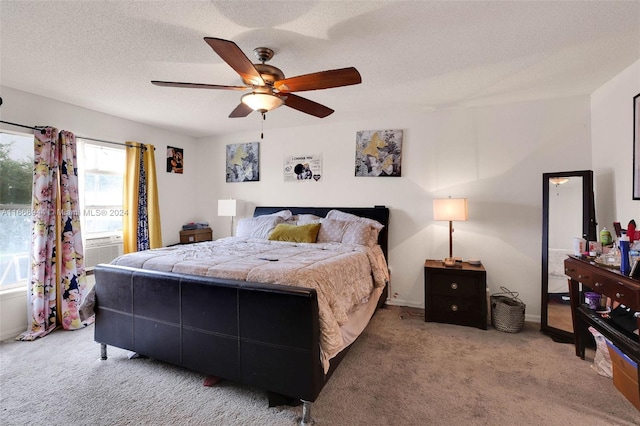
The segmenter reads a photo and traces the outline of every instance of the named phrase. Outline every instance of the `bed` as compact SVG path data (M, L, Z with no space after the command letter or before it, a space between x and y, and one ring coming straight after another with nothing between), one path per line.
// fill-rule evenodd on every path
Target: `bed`
M380 223L366 238L372 238L368 247L353 244L345 246L327 240L326 231L322 245L319 231L316 244L281 241L257 241L244 235L206 244L159 249L164 256L179 259L171 271L156 258L157 250L142 252L143 260L126 255L107 265L98 265L95 269L95 340L101 344L101 358L107 360L107 345L123 348L139 354L210 375L267 390L270 407L289 400L303 401L303 424L310 415L310 406L377 308L382 307L387 298L389 276L386 268L384 282L379 285L380 275L370 271L371 290L367 297L353 296L360 302L341 314L346 317L338 321L344 345L327 349L327 305L332 311L336 304L317 283L325 278L314 278L301 286L307 269L325 270L335 258L344 262L347 257L378 259L373 253L380 250L385 269L388 250L389 209L383 206L369 208L256 207L253 221L266 221L287 211L296 218L305 217L310 227L316 217L324 218L319 228L329 230L337 222ZM295 260L278 257L294 250L310 250L296 256L307 258L321 257L320 266L297 267L305 273L286 273L298 279L284 285L272 270L276 264L284 265ZM235 247L233 243L259 246L260 254L252 254L249 261L263 266L252 268L246 279L238 279L245 268L233 258ZM351 275L342 277L335 287L345 287L360 279ZM227 258L218 262L207 254L206 250L227 253ZM290 219L283 218L277 226L285 229ZM266 270L267 275L253 274L255 269ZM206 247L204 255L195 251L198 246ZM351 274L353 269L342 264L341 268ZM242 233L242 219L238 224L238 234ZM356 225L348 224L346 229L356 229Z

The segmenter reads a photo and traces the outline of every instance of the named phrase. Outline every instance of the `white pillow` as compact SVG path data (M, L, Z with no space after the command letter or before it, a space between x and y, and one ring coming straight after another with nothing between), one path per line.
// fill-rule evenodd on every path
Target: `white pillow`
M236 236L243 237L263 239L267 239L270 234L276 226L284 221L283 217L276 215L266 215L249 218L239 219L236 231Z
M328 219L323 219L321 222L321 226L318 234L316 242L319 243L329 243L334 242L338 243L342 242L342 238L345 232L347 226L350 222Z
M285 224L296 225L298 225L298 216L296 215L292 215L292 216L284 221Z
M358 216L353 214L348 213L338 210L330 210L327 214L326 218L329 219L356 222L365 224L369 226L371 230L370 235L370 239L367 245L372 246L376 245L378 241L378 235L381 229L385 226L375 220Z
M377 232L376 234L376 238L372 240L372 233L371 235L372 228L368 225L363 223L357 222L347 222L348 224L342 237L341 242L345 244L354 244L363 245L367 246L372 247L377 243Z
M354 244L371 246L370 241L371 229L369 225L362 223L351 221L343 221L324 218L321 222L321 225L316 242L321 243L327 243L334 242L348 244Z
M256 216L259 217L272 217L276 216L284 218L282 219L284 220L288 220L292 218L292 212L289 210L282 210L277 212L266 215Z
M321 223L321 222L323 218L322 217L311 214L300 214L298 215L297 216L297 221L298 225L310 224L315 223Z

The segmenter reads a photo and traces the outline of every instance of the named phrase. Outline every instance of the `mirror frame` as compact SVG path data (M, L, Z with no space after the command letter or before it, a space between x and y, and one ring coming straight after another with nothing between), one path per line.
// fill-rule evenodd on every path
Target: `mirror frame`
M589 170L582 170L580 171L571 171L563 172L543 173L542 183L543 191L543 209L542 250L542 274L541 323L541 331L549 335L553 340L562 342L573 343L575 338L574 333L554 327L550 326L548 322L548 256L549 234L549 179L556 177L582 177L582 203L583 207L582 236L586 241L597 241L596 226L594 194L593 193L593 171Z

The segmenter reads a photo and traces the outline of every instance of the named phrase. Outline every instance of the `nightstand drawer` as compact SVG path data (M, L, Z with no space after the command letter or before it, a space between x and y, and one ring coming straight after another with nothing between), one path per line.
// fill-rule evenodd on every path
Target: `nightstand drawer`
M446 275L434 273L431 291L432 295L437 296L435 295L462 297L468 297L472 298L477 296L480 292L480 286L484 287L484 283L479 280L475 277L467 275L454 275L448 274Z
M433 297L429 314L429 320L433 319L433 321L437 322L461 325L472 325L476 326L483 322L486 323L486 314L483 318L482 306L477 303L477 300L468 298L462 299L451 297Z
M463 299L452 297L433 297L432 304L432 310L435 315L449 313L453 315L468 314L481 314L481 306L478 305L477 300L471 299Z

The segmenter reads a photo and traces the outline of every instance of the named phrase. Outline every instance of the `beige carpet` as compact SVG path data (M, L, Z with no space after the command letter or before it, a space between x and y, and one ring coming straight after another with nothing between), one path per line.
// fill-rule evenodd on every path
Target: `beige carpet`
M523 332L516 334L424 322L422 316L414 311L393 307L377 312L366 332L356 343L313 405L312 414L317 425L639 425L640 413L614 387L611 380L597 375L591 367L592 351L587 362L575 357L573 346L556 343L538 331L538 324L527 324ZM109 347L109 361L99 362L99 345L93 341L93 328L73 332L58 331L35 342L6 341L0 344L0 425L122 425L133 424L180 425L294 425L301 412L300 407L267 408L266 396L262 391L226 382L213 387L203 387L204 376L148 359L128 359L125 351Z

